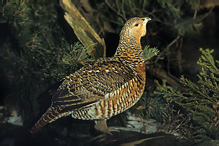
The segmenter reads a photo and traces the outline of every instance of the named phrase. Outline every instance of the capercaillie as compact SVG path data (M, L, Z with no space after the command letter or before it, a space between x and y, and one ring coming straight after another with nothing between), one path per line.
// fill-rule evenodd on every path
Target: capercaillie
M134 17L127 21L123 27L120 34L120 40L115 55L112 57L99 59L83 67L82 68L66 77L53 96L51 105L48 109L35 124L30 131L31 133L35 133L47 124L52 122L59 118L70 115L75 119L90 120L95 120L96 122L95 128L100 131L109 132L109 130L106 124L106 120L130 108L139 100L143 93L145 86L146 75L145 72L145 65L140 41L141 37L145 36L147 31L146 28L147 22L152 19L147 17L143 18Z

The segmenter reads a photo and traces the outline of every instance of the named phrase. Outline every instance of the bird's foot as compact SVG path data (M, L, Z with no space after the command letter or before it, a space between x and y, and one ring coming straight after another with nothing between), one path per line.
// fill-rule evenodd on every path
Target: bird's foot
M103 132L103 133L91 139L93 140L90 141L96 141L94 140L101 141L105 141L107 137L112 136L114 135L110 132L119 132L119 130L115 129L108 128L106 131L100 131Z
M119 130L111 128L108 128L106 121L107 120L97 120L95 121L95 125L94 127L97 131L102 132L101 134L93 138L91 141L96 141L94 140L103 141L109 136L112 136L113 135L112 132L119 132Z
M109 128L108 127L105 119L103 120L97 120L96 119L94 128L98 131L112 135L111 131L112 132L118 132L120 131L115 129Z

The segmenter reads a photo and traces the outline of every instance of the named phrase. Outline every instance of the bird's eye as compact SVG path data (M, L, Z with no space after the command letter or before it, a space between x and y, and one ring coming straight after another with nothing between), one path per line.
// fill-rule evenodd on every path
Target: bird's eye
M139 26L139 25L138 23L133 26L137 27Z

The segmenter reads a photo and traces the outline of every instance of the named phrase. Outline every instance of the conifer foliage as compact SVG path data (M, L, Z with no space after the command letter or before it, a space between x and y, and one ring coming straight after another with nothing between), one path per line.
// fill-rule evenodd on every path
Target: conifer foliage
M5 3L3 10L4 17L8 23L14 37L17 43L11 47L8 47L7 50L3 50L2 57L4 57L2 65L7 75L10 87L13 88L11 93L6 100L11 107L22 106L17 108L23 111L19 111L23 116L25 121L32 118L38 114L39 110L37 99L42 91L46 91L53 84L62 80L67 75L78 69L82 64L86 64L87 61L90 61L90 57L88 53L89 47L85 48L76 40L71 45L67 42L63 31L60 25L57 12L57 3L44 1L40 3L24 3ZM29 110L33 108L33 111Z
M180 118L185 120L181 124L182 120L177 122L178 126L180 132L184 131L184 135L191 140L196 143L208 139L218 139L219 137L219 77L219 60L214 60L211 54L214 50L205 49L207 50L201 49L202 54L197 63L202 67L202 71L197 75L198 79L197 84L188 79L183 76L181 78L181 83L184 87L184 90L182 92L176 91L169 86L168 86L164 80L162 85L157 82L158 87L156 88L158 89L155 93L163 96L168 104L172 104L176 114L181 114Z

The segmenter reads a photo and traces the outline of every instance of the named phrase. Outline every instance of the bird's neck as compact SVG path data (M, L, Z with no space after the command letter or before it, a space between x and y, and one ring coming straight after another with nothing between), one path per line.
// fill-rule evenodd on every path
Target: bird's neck
M141 63L144 63L143 55L140 41L140 37L139 39L133 38L128 39L126 38L125 40L121 38L120 37L120 41L115 54L114 57L119 57L121 59L126 63L134 67Z

